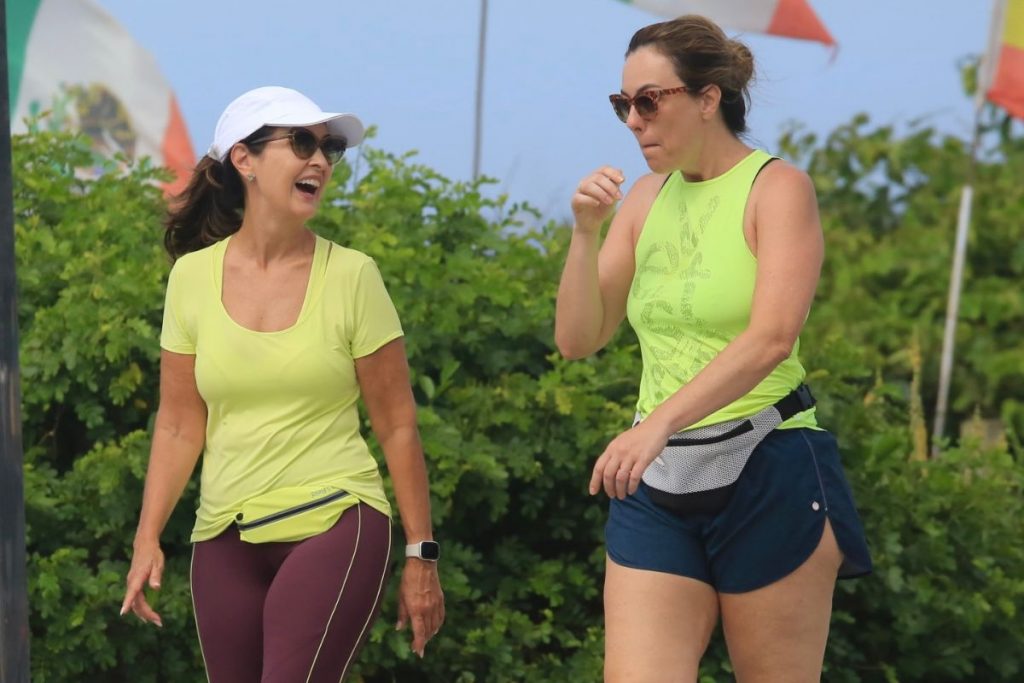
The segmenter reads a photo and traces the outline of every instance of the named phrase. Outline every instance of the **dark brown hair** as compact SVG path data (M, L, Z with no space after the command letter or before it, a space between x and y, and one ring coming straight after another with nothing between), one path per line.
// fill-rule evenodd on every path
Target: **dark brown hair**
M166 230L164 238L165 248L173 260L221 240L238 231L241 225L245 199L245 191L241 177L228 156L223 162L204 156L197 164L185 189L171 201L165 223ZM267 142L251 142L267 135L271 129L265 125L242 141L254 155L259 155Z
M697 92L712 84L717 85L722 92L720 107L726 125L735 136L747 131L746 116L749 105L748 86L754 74L754 61L750 50L742 43L728 38L719 26L705 17L697 15L685 15L676 19L647 26L636 32L630 42L626 53L627 57L641 47L649 46L658 50L672 61L677 75L688 88Z

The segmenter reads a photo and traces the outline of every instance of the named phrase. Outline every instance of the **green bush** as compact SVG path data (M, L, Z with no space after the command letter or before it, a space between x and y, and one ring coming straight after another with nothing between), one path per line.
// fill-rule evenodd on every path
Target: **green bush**
M346 165L313 226L320 234L375 256L403 319L432 488L434 522L445 549L441 570L448 603L448 622L421 662L408 651L409 634L394 632L395 580L354 679L368 683L446 682L599 681L603 641L601 597L605 500L585 494L592 460L631 418L640 361L634 337L626 330L598 357L571 363L560 360L552 344L554 297L568 239L567 227L539 221L530 208L486 197L482 185L454 183L406 157L367 150L361 162L367 173L354 182ZM1024 564L1020 465L1004 450L965 441L936 460L922 460L918 435L928 416L921 401L933 393L937 321L941 320L957 178L949 167L963 162L963 146L922 131L904 138L857 120L823 142L794 133L785 142L787 151L809 167L819 188L830 258L803 345L824 423L838 433L875 556L876 577L840 585L825 678L831 681L1014 680L1020 676ZM204 681L187 588L188 536L197 490L191 484L163 536L169 565L157 603L166 627L158 630L117 615L140 498L157 387L158 332L168 260L160 251L162 202L154 170L142 167L83 181L72 172L88 154L80 139L47 133L15 138L15 201L24 401L33 681ZM1021 430L1019 343L1024 326L1010 294L1019 282L1021 229L1009 210L1024 203L1021 190L984 163L978 174L994 180L998 197L981 188L965 305L953 417L1003 417L1012 444ZM729 671L722 642L716 638L703 670L703 681L725 680ZM1000 141L1001 163L1020 169L1024 155L1019 140ZM867 181L903 191L898 200ZM987 305L993 292L1010 304ZM884 171L898 159L903 175Z

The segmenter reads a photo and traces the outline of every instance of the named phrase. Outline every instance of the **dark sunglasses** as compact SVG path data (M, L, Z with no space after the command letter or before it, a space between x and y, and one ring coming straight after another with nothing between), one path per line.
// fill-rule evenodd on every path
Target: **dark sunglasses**
M689 87L683 86L664 89L657 89L644 91L631 98L622 94L613 94L608 97L616 115L621 121L626 122L631 108L635 107L638 115L645 120L651 120L657 113L657 102L661 96L690 91Z
M288 134L274 137L267 137L249 141L253 143L262 143L285 139L289 140L294 154L299 158L305 160L311 158L319 148L332 166L340 162L347 148L347 140L343 137L328 135L318 139L314 133L304 128L294 128Z

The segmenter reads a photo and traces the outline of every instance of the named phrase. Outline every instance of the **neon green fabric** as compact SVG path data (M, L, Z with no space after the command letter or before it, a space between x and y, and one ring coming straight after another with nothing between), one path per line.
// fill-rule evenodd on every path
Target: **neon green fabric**
M643 418L692 379L749 324L756 274L757 262L743 238L743 218L751 186L761 168L773 158L763 151L754 151L723 175L703 182L686 182L681 173L673 173L660 191L646 219L635 253L636 270L627 301L627 314L641 345L643 364L637 411ZM745 396L687 428L696 427L747 417L773 404L799 385L806 374L798 359L799 340L790 356ZM780 428L816 427L813 408L786 421Z
M322 485L342 489L381 512L391 515L378 467L359 431L357 403L360 393L353 360L368 355L403 334L399 319L372 258L317 237L304 303L294 326L275 332L256 332L238 325L226 312L221 300L223 261L230 238L180 258L170 271L160 346L171 352L196 355L195 372L198 389L208 409L199 506L191 541L211 539L229 525L249 499L294 486Z
M251 543L299 541L320 533L334 524L343 512L360 501L343 489L316 484L312 485L277 488L264 495L249 498L242 504L241 512L235 517L241 540Z

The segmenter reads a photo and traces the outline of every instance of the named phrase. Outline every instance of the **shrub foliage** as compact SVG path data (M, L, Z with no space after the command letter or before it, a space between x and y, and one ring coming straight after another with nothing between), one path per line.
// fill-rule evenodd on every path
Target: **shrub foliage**
M977 172L976 210L959 328L951 424L997 424L1003 439L959 438L952 428L940 458L928 459L923 440L934 396L955 216L967 153L963 143L921 128L899 135L860 116L822 140L794 129L781 140L782 152L809 169L818 189L829 254L817 302L803 337L804 359L819 398L821 422L838 433L877 565L874 577L839 586L825 677L828 681L1017 681L1023 672L1019 644L1024 638L1024 541L1020 458L1024 418L1024 227L1024 141L996 129ZM552 327L555 294L569 230L503 198L489 199L484 184L452 182L414 160L366 149L358 180L342 165L314 227L320 234L375 256L403 319L431 480L434 522L445 551L441 565L449 619L421 662L408 651L408 634L394 632L394 584L354 676L366 683L429 681L452 683L601 680L604 501L585 492L592 460L631 418L640 361L635 339L626 329L597 358L566 363L553 350ZM14 139L16 228L33 668L34 681L205 681L190 612L187 539L198 490L190 484L163 537L169 565L157 603L166 627L157 629L117 616L140 499L158 383L158 335L168 262L161 250L160 172L144 165L86 180L74 170L94 162L81 138L40 131ZM724 646L716 637L702 673L703 682L730 677Z

